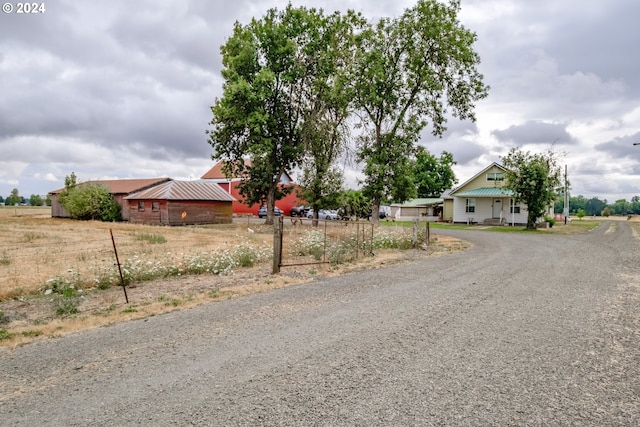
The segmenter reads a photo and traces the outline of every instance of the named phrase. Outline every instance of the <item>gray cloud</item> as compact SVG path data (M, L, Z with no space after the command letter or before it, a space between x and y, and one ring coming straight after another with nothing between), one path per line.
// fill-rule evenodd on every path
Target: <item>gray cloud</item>
M512 125L506 129L502 130L495 130L491 133L501 142L508 143L513 146L522 146L530 144L538 144L551 146L556 145L573 145L577 143L575 139L567 130L567 124L558 124L533 121L529 121L520 125Z
M640 149L640 145L636 146L632 145L635 143L640 143L640 132L634 133L636 134L617 137L612 140L595 145L595 150L602 152L616 159L630 159L639 161L635 168L636 171L640 171ZM635 173L640 175L640 172Z
M231 34L235 20L247 24L252 17L261 17L269 7L284 8L290 0L214 2L206 0L171 0L160 3L153 1L98 0L89 2L62 0L47 4L47 13L37 16L0 15L0 195L6 196L15 186L24 194L43 193L61 186L64 175L76 170L80 178L171 176L177 178L200 177L212 164L205 131L211 118L210 107L222 91L220 47ZM573 183L590 194L607 195L611 200L640 192L636 167L640 162L640 146L629 145L640 138L640 82L636 76L640 58L640 33L635 29L640 3L630 0L604 3L598 0L542 0L535 2L508 0L463 0L461 20L479 36L476 47L482 59L481 70L492 87L489 97L477 105L477 123L452 121L442 138L433 138L426 129L420 142L434 154L450 151L458 163L455 170L462 182L514 146L544 147L555 143L568 151L567 161L575 171ZM385 0L374 2L359 0L291 0L293 5L322 8L326 11L353 9L374 20L384 16L398 16L414 0ZM588 169L601 171L599 177L578 171Z

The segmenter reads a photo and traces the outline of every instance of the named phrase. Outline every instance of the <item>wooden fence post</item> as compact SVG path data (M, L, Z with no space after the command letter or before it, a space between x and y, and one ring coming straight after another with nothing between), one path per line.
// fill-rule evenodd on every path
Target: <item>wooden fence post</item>
M273 255L273 265L272 274L276 274L280 272L282 257L283 228L283 216L278 216L274 222L274 241L273 246L274 250Z
M426 246L428 247L430 244L430 223L428 220L426 223Z
M414 250L417 246L418 240L418 219L414 219L413 224L413 234L412 247Z

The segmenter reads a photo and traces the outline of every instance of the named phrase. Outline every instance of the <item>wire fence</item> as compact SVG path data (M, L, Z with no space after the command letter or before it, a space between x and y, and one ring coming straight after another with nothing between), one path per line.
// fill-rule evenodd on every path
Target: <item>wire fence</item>
M274 229L274 247L273 272L277 273L282 268L304 265L325 264L330 263L337 264L356 261L361 258L373 255L375 249L386 248L403 248L416 247L419 241L428 242L428 224L426 228L426 239L424 232L417 228L417 221L413 231L405 227L376 227L370 221L346 221L318 220L294 218L289 219L280 217L276 222Z
M355 261L362 257L369 256L373 253L374 226L371 222L349 221L319 220L296 220L300 222L288 228L283 228L282 267L301 265L310 265L324 263L341 263Z

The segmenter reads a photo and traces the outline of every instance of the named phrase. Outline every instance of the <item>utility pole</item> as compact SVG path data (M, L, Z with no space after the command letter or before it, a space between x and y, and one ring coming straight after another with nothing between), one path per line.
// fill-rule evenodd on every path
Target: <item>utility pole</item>
M567 225L568 218L569 212L569 203L568 186L567 169L567 165L565 165L565 175L564 179L565 183L564 198L564 224Z

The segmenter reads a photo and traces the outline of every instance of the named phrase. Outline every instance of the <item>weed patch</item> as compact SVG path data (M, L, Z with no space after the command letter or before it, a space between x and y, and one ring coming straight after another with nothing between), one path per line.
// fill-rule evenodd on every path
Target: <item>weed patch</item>
M153 233L142 232L133 234L134 239L141 241L144 241L152 244L156 244L165 243L167 242L166 238L162 235Z
M7 331L3 329L0 329L0 341L5 340L11 339L14 335L14 334Z
M52 301L53 309L57 315L62 316L74 314L78 314L78 307L80 303L79 298L75 297L66 297L62 295L55 295Z

